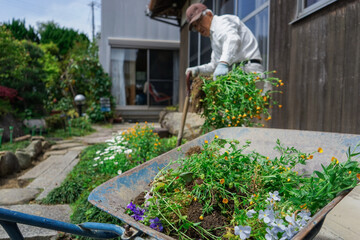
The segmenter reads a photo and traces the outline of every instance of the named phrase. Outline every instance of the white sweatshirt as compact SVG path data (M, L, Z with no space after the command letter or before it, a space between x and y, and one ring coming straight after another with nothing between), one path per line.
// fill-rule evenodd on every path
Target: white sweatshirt
M253 34L237 16L233 15L226 15L218 16L214 15L210 28L210 36L212 51L210 63L204 64L199 66L200 74L212 74L220 61L228 62L229 66L235 63L239 63L243 61L253 59L262 60L256 39Z

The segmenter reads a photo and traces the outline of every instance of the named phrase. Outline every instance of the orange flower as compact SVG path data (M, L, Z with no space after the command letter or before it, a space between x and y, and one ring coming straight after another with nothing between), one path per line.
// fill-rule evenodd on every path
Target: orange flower
M220 184L224 184L225 182L225 180L224 179L220 179Z
M173 190L176 192L177 192L181 191L178 189Z
M318 149L319 154L320 153L324 152L323 151L323 150L320 146Z
M213 117L212 119L214 122L215 118L215 117Z
M301 158L305 159L305 156L303 155L301 155Z
M228 202L228 199L227 198L223 198L222 202L225 204L229 203Z
M282 105L278 105L279 108L282 108Z
M208 140L205 140L204 143L207 144L208 142Z
M313 159L313 155L311 155L307 158L309 159Z
M201 220L203 220L204 217L202 215L198 218Z
M228 160L228 157L227 156L223 157L226 159L224 160Z
M360 174L358 174L360 173L356 174L358 180L360 181Z
M333 162L338 160L334 157L332 157L331 160Z
M353 172L351 171L347 172L350 174Z

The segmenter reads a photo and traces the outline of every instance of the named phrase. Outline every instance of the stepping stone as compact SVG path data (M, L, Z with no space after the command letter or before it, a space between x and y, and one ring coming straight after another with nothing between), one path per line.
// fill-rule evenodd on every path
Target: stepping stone
M54 145L49 149L53 151L56 150L62 150L75 147L83 146L85 144L80 143L76 143L74 142L75 143L70 143L58 144Z
M48 165L40 168L41 172L36 172L37 176L26 188L41 188L45 190L35 199L39 200L46 197L49 192L60 185L67 175L79 161L77 157L81 151L79 150L75 150L73 151L69 151L64 155L57 155L49 157L50 160ZM45 162L49 161L47 159ZM30 176L25 176L28 177Z
M71 208L67 205L41 205L32 204L28 205L17 205L1 207L8 209L38 216L52 219L69 223L70 221L70 216L72 212ZM57 231L22 224L18 224L19 228L25 239L50 239L56 236L58 233ZM0 227L0 240L9 239L8 235L2 227Z
M29 203L30 201L35 199L35 198L41 191L40 189L32 188L14 188L12 189L0 189L0 205L12 205Z
M67 152L67 150L59 150L55 151L48 151L44 153L43 158L46 159L50 156L53 155L65 155Z

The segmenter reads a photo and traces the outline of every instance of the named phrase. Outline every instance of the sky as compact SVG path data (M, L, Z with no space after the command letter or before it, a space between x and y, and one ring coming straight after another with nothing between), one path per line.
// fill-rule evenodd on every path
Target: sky
M37 29L37 22L42 22L53 21L57 23L62 27L71 28L87 35L91 40L92 36L92 12L89 4L93 1L95 2L94 14L95 20L95 33L100 32L100 6L101 0L4 0L0 0L0 22L11 22L12 18L25 20L26 26L30 25L36 29Z

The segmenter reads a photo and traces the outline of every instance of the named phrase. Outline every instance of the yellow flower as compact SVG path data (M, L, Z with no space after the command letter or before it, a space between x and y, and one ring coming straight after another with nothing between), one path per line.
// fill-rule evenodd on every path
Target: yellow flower
M173 190L176 192L177 192L181 191L178 189Z
M198 218L201 220L203 220L204 217L202 215Z
M319 154L320 153L324 152L323 151L323 150L320 146L318 149Z
M225 180L224 179L220 179L220 184L224 184L225 182Z
M303 155L301 155L301 158L305 159L305 156Z
M266 157L267 161L269 158L270 157Z
M253 201L250 201L250 205L254 204L253 203Z
M205 140L204 143L207 144L208 142L208 140Z
M197 201L197 198L195 196L194 201Z
M227 116L228 119L230 119L230 116Z
M248 116L244 113L243 116L244 117Z
M228 202L228 199L226 198L225 198L221 201L225 204L229 203Z
M232 119L235 119L237 117L233 116Z
M228 113L230 111L226 109L225 112Z
M217 135L215 135L216 140L219 136Z
M286 180L289 182L292 180L289 178Z
M156 146L159 144L155 143L153 144Z
M350 174L353 172L351 171L347 172Z
M231 124L228 124L228 127L231 127Z

